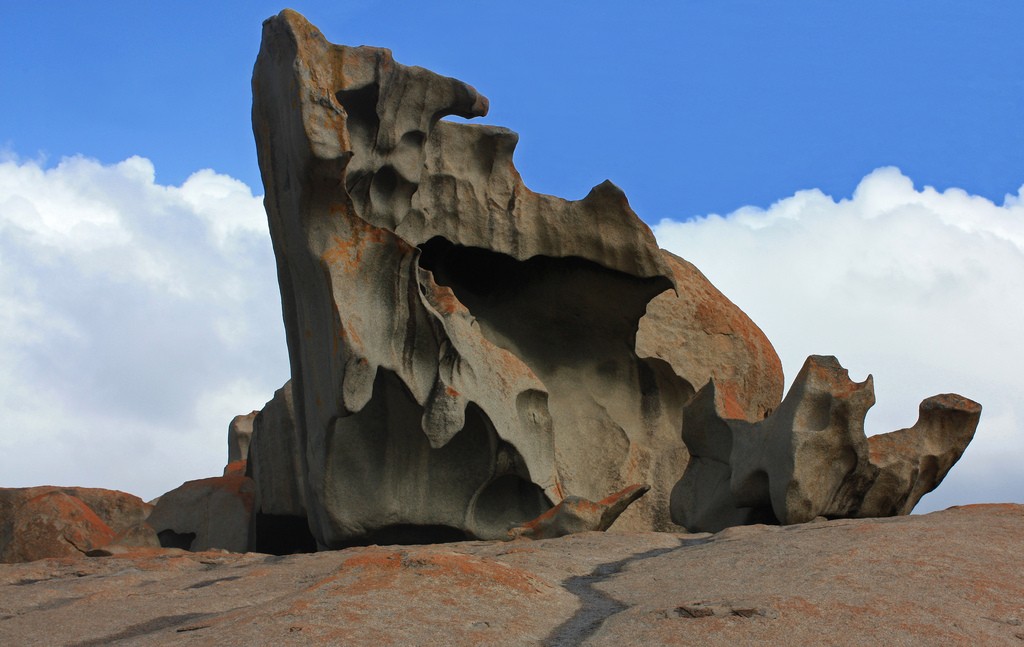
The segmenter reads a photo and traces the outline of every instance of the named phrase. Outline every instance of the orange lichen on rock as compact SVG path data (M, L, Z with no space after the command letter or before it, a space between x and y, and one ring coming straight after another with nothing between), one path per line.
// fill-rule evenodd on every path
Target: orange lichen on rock
M59 491L53 490L30 499L20 506L11 520L11 540L4 548L0 558L2 562L18 562L65 556L80 556L92 549L109 543L116 535L113 530L79 499Z
M630 505L650 490L650 486L636 484L610 495L597 502L573 496L567 497L552 508L535 519L509 530L509 538L545 539L581 532L607 530L626 509Z
M0 562L14 562L45 557L76 556L110 542L117 535L126 535L144 521L153 507L137 497L123 492L94 488L44 486L28 488L0 488Z

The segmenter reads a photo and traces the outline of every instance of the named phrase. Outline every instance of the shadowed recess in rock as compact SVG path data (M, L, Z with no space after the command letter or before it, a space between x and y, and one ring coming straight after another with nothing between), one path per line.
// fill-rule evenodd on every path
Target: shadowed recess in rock
M591 261L577 257L555 258L540 256L521 261L507 255L480 248L455 245L439 236L421 245L420 265L431 272L438 284L449 287L480 324L484 334L490 341L520 357L543 378L552 376L563 368L575 365L591 365L600 373L610 373L616 381L617 355L634 355L637 326L651 298L673 286L665 277L639 278L603 267Z
M157 533L158 538L162 547L167 548L176 548L186 550L190 550L196 537L196 533L190 532L179 533L169 529L165 529Z
M378 528L350 542L342 542L334 548L376 545L404 545L437 544L471 540L475 537L458 528L443 525L411 524L397 524Z
M520 454L509 444L499 439L486 415L473 403L466 407L464 427L442 447L433 447L420 429L424 411L393 372L379 369L370 401L361 411L338 419L327 443L326 464L328 484L326 506L339 511L322 543L330 547L362 543L380 532L389 537L401 530L401 543L429 543L445 537L449 541L470 538L502 538L510 527L537 516L552 505L533 482Z
M253 514L252 531L250 539L250 547L251 551L278 555L315 552L318 544L308 528L308 521L305 516L287 515L274 515L257 512Z

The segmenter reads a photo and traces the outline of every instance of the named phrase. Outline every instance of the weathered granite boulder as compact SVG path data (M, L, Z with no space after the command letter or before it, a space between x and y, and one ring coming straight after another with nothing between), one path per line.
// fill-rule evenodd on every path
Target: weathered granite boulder
M223 472L223 476L234 475L244 475L247 471L247 465L248 449L252 438L254 418L260 413L255 410L247 414L241 414L234 417L229 424L228 431L228 461Z
M53 557L75 556L109 543L116 533L79 499L55 489L29 499L21 505L10 519L11 538L0 553L0 562L8 563L30 561Z
M253 124L276 258L291 364L291 404L275 395L276 413L257 416L250 460L265 537L273 535L274 517L304 520L318 547L337 547L359 542L470 537L503 539L511 527L535 518L569 495L594 501L634 483L650 483L651 492L621 515L617 529L670 529L669 496L689 457L679 434L683 404L712 376L728 387L735 412L757 420L776 407L782 392L781 366L762 332L688 263L659 250L649 228L633 213L620 189L605 181L578 202L537 194L525 187L511 160L518 136L505 128L447 121L444 116L475 117L487 113L487 98L460 81L397 63L387 49L334 46L299 14L287 10L266 22L253 78ZM292 422L270 423L289 407Z
M778 406L783 394L783 374L780 359L762 331L691 263L662 249L664 260L671 270L679 292L667 291L654 298L647 306L646 314L640 319L636 342L636 352L641 357L661 360L696 389L713 378L733 417L750 420L762 420Z
M229 424L228 435L228 464L237 461L246 460L253 430L253 422L259 411L252 411L251 413L235 416Z
M628 507L649 491L649 486L639 484L628 487L597 502L573 496L569 496L535 519L509 531L509 537L513 539L549 539L582 532L607 530Z
M113 540L115 536L144 521L153 507L135 496L123 492L96 488L45 486L27 488L0 488L0 563L6 563L77 554L103 545Z
M858 509L858 517L905 515L910 513L921 498L936 487L962 455L973 437L979 421L981 404L955 394L940 394L924 400L919 407L919 419L912 428L868 437L869 456L872 463L879 468L879 473Z
M258 551L278 554L313 551L317 545L309 529L306 501L306 490L301 453L303 446L298 435L291 381L287 381L254 419L247 475L253 479L255 488L254 497L251 548Z
M736 418L713 378L686 406L682 434L692 457L672 496L672 518L692 531L717 531L729 526L751 523L803 523L818 518L886 516L909 513L921 497L935 488L962 454L977 428L981 406L958 395L939 395L923 401L919 421L914 427L867 439L864 430L864 416L875 401L871 378L856 384L833 356L810 356L778 409L759 423Z
M235 552L246 552L250 547L250 529L255 486L251 479L243 475L229 475L185 482L177 488L161 496L146 522L156 533L162 546L197 551L218 548Z

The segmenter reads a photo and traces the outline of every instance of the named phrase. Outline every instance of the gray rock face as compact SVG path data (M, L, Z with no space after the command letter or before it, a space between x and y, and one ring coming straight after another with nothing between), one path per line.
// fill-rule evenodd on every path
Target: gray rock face
M857 512L860 517L901 515L910 514L919 499L935 488L959 459L972 439L980 418L981 404L955 394L941 394L929 398L921 402L918 421L913 427L869 437L868 442L870 461L879 468L879 474L866 494Z
M229 424L228 435L228 463L246 459L248 455L248 450L251 439L253 428L253 421L259 411L252 411L251 413L235 416Z
M306 488L304 477L303 443L299 435L295 414L292 385L290 381L275 392L274 397L254 418L247 473L254 483L254 496L251 548L262 552L279 553L307 552L316 548L316 543L310 534L307 517Z
M187 482L160 497L145 523L157 534L161 546L196 551L218 548L236 552L245 552L249 547L254 485L250 478L240 475L229 475Z
M411 528L450 537L504 538L510 527L534 518L569 495L594 500L634 483L649 483L652 491L623 514L617 528L670 529L668 498L688 459L679 435L682 405L712 375L730 386L738 409L756 418L775 406L781 396L781 366L764 334L687 263L659 250L648 227L633 213L620 189L605 181L579 202L538 194L525 187L511 160L518 135L504 128L445 121L444 116L476 117L487 113L487 98L460 81L396 63L387 49L333 46L301 16L288 10L267 21L253 79L253 121L279 278L291 362L294 426L257 423L250 458L257 487L257 512L307 517L309 529L321 548L396 536Z
M935 488L967 447L979 422L981 406L957 395L939 395L923 401L919 421L914 427L867 439L864 432L864 416L875 401L870 375L864 383L853 383L835 357L810 356L777 411L760 422L732 419L714 380L697 393L684 412L683 437L691 454L690 464L672 494L672 518L692 531L717 531L729 526L761 522L790 524L810 521L816 518L864 517L908 514L923 495Z

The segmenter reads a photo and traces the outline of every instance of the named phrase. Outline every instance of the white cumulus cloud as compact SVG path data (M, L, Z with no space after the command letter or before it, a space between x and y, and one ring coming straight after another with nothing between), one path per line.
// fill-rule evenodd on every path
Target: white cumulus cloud
M661 245L695 263L717 287L749 314L775 344L790 382L810 353L835 355L857 381L873 373L877 402L865 422L869 434L886 432L913 425L921 399L939 393L956 392L982 403L984 412L974 441L941 486L917 507L922 511L975 502L1024 501L1024 429L1024 346L1019 341L1019 327L1024 318L1024 187L999 205L956 188L940 192L930 187L919 190L896 168L879 168L864 178L850 199L836 200L816 189L801 191L764 209L745 207L725 216L713 215L685 222L663 220L653 229Z
M83 157L66 158L53 168L7 155L0 163L0 470L4 486L67 484L123 489L151 499L185 480L218 474L226 458L226 427L232 416L260 407L287 378L288 370L274 261L261 200L242 182L209 170L197 171L180 186L159 185L151 161L137 156L109 166Z

